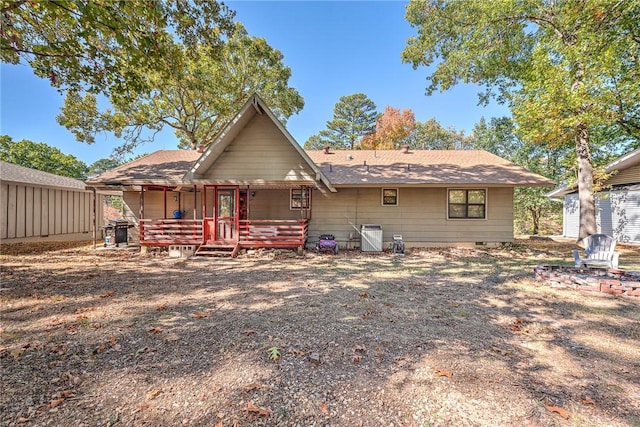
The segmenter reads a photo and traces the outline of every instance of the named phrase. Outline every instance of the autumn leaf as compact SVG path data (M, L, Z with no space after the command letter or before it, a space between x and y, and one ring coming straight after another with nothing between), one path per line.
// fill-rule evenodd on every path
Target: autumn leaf
M453 374L452 372L441 369L437 369L439 370L436 370L435 375L439 377L444 377L451 378Z
M163 391L162 389L158 388L159 389L154 389L148 392L147 392L146 396L147 400L151 400L153 399L162 393Z
M209 316L209 314L204 312L197 311L193 313L193 316L196 318L205 318Z
M270 410L262 407L256 406L250 401L248 401L247 404L246 411L249 412L255 413L261 416L268 417L269 417L271 413Z
M373 313L372 311L368 311L368 312L362 314L362 318L365 319L371 316Z
M62 404L65 399L63 398L58 398L50 401L48 406L51 408L54 408Z
M596 402L592 399L588 397L586 397L581 400L582 404L587 405L594 405L595 403Z
M152 327L148 329L148 332L155 333L159 333L163 332L163 329L160 327Z
M100 295L100 298L106 298L115 296L116 292L114 291L109 291L105 293Z
M562 418L567 419L569 418L569 412L566 410L562 408L554 406L549 405L545 405L545 407L548 411L558 413Z
M112 335L109 339L109 342L112 347L116 345L117 343L117 337L113 336Z
M357 354L353 354L351 359L353 363L360 363L362 360L362 355Z
M249 336L256 333L256 331L252 329L248 329L244 331L244 334L247 336Z
M281 354L279 349L277 346L273 346L268 350L269 358L270 359L274 361L276 361L280 358Z
M164 304L159 306L154 310L159 311L163 311L167 310L167 306L168 305Z
M93 311L96 309L93 307L83 307L85 308L80 308L76 309L76 314L79 314L91 311Z
M319 403L320 409L325 415L328 415L329 413L329 409L327 405L323 402L322 401Z
M363 299L368 297L368 293L367 292L363 292L358 294L360 298L364 298Z

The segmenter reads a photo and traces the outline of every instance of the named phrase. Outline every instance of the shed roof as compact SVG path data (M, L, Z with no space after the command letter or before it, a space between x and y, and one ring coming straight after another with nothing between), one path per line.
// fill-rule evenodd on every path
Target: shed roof
M307 152L334 185L442 185L495 185L518 186L553 186L554 182L484 150L411 150L407 152L399 150L341 150L327 153L323 150Z
M67 189L78 189L82 190L86 189L85 184L81 181L73 178L61 176L54 174L20 166L11 163L0 161L0 180L7 182L13 182L48 187Z

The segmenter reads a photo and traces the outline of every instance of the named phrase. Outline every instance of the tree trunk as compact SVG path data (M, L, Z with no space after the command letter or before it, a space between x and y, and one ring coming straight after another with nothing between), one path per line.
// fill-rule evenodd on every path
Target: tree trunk
M530 212L532 220L532 235L538 235L539 233L539 220L540 216L536 209L531 207Z
M578 171L578 193L580 209L580 214L578 238L578 242L588 236L597 233L595 205L593 191L593 169L589 144L589 134L586 126L583 123L576 128L576 148Z

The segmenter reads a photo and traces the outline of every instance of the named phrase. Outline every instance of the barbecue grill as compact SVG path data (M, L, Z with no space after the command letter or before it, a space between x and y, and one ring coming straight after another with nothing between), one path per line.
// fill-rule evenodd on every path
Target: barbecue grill
M116 247L118 247L120 243L128 243L128 229L133 227L134 225L129 223L128 221L114 220L110 220L108 225L106 225L103 227L105 231L105 240L104 247L111 243L115 244Z

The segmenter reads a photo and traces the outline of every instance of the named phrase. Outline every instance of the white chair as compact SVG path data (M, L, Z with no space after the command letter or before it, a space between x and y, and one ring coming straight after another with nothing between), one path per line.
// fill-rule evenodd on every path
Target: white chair
M594 234L583 239L585 247L584 252L586 257L580 257L580 250L573 250L575 265L576 268L587 267L607 268L618 269L619 253L615 252L616 240L612 237L602 234Z

